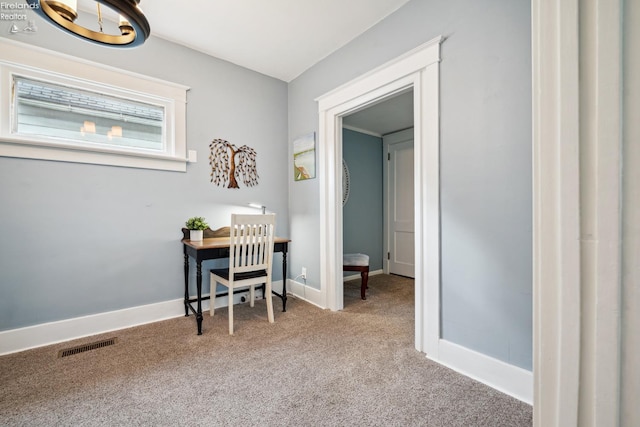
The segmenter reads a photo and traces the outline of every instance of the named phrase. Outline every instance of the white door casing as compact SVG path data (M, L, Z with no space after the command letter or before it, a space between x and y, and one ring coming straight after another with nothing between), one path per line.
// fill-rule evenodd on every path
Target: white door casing
M624 171L621 145L624 113L622 100L627 90L622 79L631 79L638 75L623 73L621 55L626 42L622 38L623 24L637 29L637 19L632 26L628 7L638 2L612 0L584 1L570 0L532 0L533 127L533 317L534 427L639 425L632 421L633 414L621 412L621 342L621 312L624 308L621 297L621 254L624 249L621 232L621 209L626 203L621 193L621 176ZM632 398L637 409L637 395Z
M441 37L437 37L400 57L316 99L319 106L319 139L320 219L321 288L326 308L340 311L343 307L343 295L342 260L343 246L341 161L342 157L342 117L382 99L412 88L414 92L414 156L415 237L415 277L416 281L415 302L415 346L417 350L430 354L437 354L440 326L440 245L439 166L439 69Z

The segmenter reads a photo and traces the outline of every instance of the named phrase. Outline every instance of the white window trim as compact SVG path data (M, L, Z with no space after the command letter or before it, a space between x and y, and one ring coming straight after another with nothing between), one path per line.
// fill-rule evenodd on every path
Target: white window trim
M186 94L188 87L111 67L15 41L0 38L0 156L96 164L186 172ZM74 86L139 101L151 102L165 106L165 121L168 150L165 154L147 153L119 148L91 147L81 146L72 142L57 141L44 137L11 134L11 88L14 74L68 85L71 80Z

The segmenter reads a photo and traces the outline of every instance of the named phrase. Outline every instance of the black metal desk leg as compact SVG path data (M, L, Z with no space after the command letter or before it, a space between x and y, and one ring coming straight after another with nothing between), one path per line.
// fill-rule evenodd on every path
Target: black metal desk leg
M282 294L283 308L283 312L286 312L287 290L286 288L287 278L287 252L285 249L283 252L283 287Z
M202 303L201 305L202 297L201 295L202 291L202 268L201 261L197 261L197 310L196 318L197 322L198 335L202 335L202 324L203 320L202 309Z
M185 313L185 317L189 317L189 305L188 307L189 301L188 283L189 273L189 257L185 252L184 259L184 272L185 288L184 297Z

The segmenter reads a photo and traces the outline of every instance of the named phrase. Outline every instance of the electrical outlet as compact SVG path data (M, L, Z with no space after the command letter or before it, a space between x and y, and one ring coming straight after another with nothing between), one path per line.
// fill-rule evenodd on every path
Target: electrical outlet
M306 267L302 267L302 270L301 275L303 279L306 279L307 271Z

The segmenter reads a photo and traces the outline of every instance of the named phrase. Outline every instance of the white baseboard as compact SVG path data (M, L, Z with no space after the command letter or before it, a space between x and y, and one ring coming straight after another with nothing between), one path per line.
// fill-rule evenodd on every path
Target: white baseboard
M169 301L75 318L52 322L0 332L0 355L12 353L84 337L167 319L184 316L184 304L182 299Z
M3 355L99 334L183 316L185 312L183 298L163 302L96 314L9 330L0 332L0 355ZM228 296L216 298L216 308L228 306ZM282 281L272 282L272 288L278 292L282 291ZM209 311L209 299L202 302L202 311ZM237 304L245 293L234 294L234 300ZM203 297L210 295L203 293Z
M447 341L440 339L438 347L438 358L433 358L428 353L426 357L454 370L524 402L533 405L533 373L529 371Z
M324 294L319 290L308 286L302 283L292 280L287 280L287 286L288 292L298 298L316 306L323 309L327 308L324 301Z
M362 275L358 272L352 274L348 274L343 277L343 281L347 281L360 279ZM384 272L381 268L380 270L371 271L369 272L369 276L384 274Z

